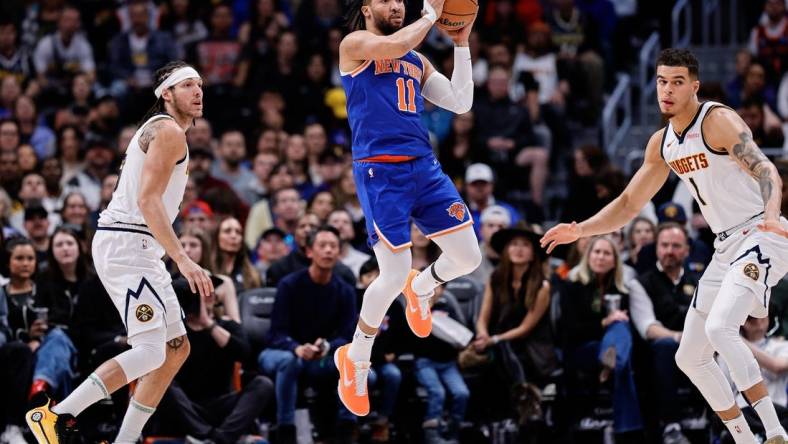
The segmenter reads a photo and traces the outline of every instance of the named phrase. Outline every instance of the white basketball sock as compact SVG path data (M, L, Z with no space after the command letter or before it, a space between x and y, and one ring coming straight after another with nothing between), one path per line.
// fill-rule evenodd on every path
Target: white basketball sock
M768 395L753 403L752 406L760 418L765 430L767 438L769 438L780 435L781 436L786 437L786 432L780 423L776 413L776 411L770 397Z
M755 438L746 421L743 414L740 413L737 417L731 420L723 422L733 437L735 443L752 444L756 442Z
M76 416L80 414L86 408L102 399L109 397L109 392L101 379L95 373L91 373L86 380L81 383L72 393L54 407L52 411L57 414L69 414Z
M142 405L132 398L129 404L117 437L114 443L123 444L133 444L137 443L144 427L148 420L155 411L155 408Z
M354 362L363 362L370 361L372 347L374 343L375 335L366 335L357 325L353 339L348 350L348 357Z

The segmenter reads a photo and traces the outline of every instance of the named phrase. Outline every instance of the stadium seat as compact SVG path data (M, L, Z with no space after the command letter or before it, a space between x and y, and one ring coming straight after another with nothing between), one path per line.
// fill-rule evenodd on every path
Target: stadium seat
M243 292L239 295L239 306L241 317L241 324L251 344L253 350L261 350L265 343L266 337L271 325L271 316L276 295L276 288L268 287L248 290Z
M472 330L475 330L475 324L481 305L483 294L483 287L475 281L466 277L461 277L447 283L445 289L453 295L460 308L464 318L464 322L465 326Z

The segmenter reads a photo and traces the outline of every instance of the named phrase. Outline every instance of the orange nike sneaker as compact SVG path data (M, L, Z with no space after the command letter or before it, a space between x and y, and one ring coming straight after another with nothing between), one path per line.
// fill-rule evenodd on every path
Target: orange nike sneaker
M367 389L367 379L370 368L370 362L352 362L346 354L351 344L347 344L340 347L335 351L334 358L334 362L339 374L338 391L339 397L342 402L349 411L358 416L365 416L369 413L370 409L369 399Z
M407 301L407 305L405 309L407 322L411 330L417 337L424 338L430 335L432 328L432 321L429 301L431 297L421 297L412 290L412 282L420 272L414 269L410 273L404 289L402 291Z

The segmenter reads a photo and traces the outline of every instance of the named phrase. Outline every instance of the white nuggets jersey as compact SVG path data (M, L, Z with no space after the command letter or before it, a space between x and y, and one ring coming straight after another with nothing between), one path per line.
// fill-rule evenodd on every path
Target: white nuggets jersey
M152 117L139 128L130 142L125 155L117 185L107 209L100 214L99 224L122 223L136 225L144 225L145 221L137 203L141 182L141 176L146 154L140 147L139 138L146 126L155 120L164 119L174 119L166 114L160 114ZM188 177L188 148L186 155L178 161L172 173L162 198L165 209L171 224L176 219L183 197Z
M705 219L714 233L719 233L743 223L764 211L764 204L757 182L732 159L727 152L714 149L706 144L702 126L705 117L711 109L726 106L719 103L708 101L701 104L694 118L682 134L677 134L670 123L666 128L660 146L662 156L668 165L684 182L695 198Z

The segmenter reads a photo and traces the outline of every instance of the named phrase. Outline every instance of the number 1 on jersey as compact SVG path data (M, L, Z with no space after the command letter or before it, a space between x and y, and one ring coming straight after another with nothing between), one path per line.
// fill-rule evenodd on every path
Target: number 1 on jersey
M414 113L416 112L415 93L415 89L413 79L407 79L407 101L406 98L406 86L404 78L400 77L396 81L398 96L398 109L401 111Z
M705 200L704 200L700 194L699 188L698 187L696 183L692 177L689 177L689 181L695 190L698 200L700 204L705 206L706 204Z

